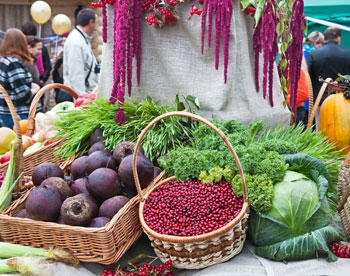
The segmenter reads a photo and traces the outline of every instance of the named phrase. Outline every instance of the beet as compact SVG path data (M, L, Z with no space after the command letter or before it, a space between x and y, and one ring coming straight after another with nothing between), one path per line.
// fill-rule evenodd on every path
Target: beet
M79 194L79 195L74 196L66 199L63 203L61 207L61 215L62 219L66 224L76 226L85 226L89 225L91 221L93 216L93 212L92 207L88 199L87 199Z
M106 149L106 146L104 142L100 141L92 145L88 152L88 156L89 155L94 152L97 151L101 151L105 154L109 156L113 155L112 154L112 152L110 150Z
M157 177L162 171L160 168L155 166L154 169L154 174L153 179Z
M87 162L88 156L81 156L72 162L70 169L74 180L80 178L84 177L88 175L87 170Z
M126 187L125 184L121 183L121 194L131 199L132 198L137 195L137 191L131 190Z
M110 223L110 219L105 217L97 217L93 219L92 220L89 226L88 227L100 228L105 226L109 221Z
M96 199L90 194L88 193L80 193L82 194L78 194L88 200L91 206L92 210L92 217L96 217L98 214L99 208L100 206Z
M32 180L35 186L39 186L44 180L50 177L59 177L63 179L64 178L64 174L60 167L55 164L49 162L45 162L35 167L32 174Z
M102 141L102 142L106 139L103 136L103 130L101 128L97 128L90 136L89 142L90 146L91 146L100 141Z
M130 200L127 197L118 195L119 196L115 196L104 201L101 205L99 211L99 216L102 217L106 217L112 219L114 215L118 213L118 211Z
M14 217L23 218L27 218L27 214L26 209L24 209L20 210L20 211L16 213Z
M60 210L62 203L61 195L55 188L44 185L39 186L32 190L27 199L25 205L27 216L32 219L46 221L57 221L60 214Z
M88 158L87 161L87 170L88 174L90 174L95 170L99 168L109 168L113 170L116 170L116 164L114 158L110 156L108 156L102 152L100 151L96 151L92 153L91 153Z
M113 154L113 156L116 161L117 166L119 166L121 162L126 156L131 155L133 154L136 143L132 142L125 141L118 144L115 148ZM144 151L142 147L140 147L138 152L139 153L137 154L144 155Z
M41 183L40 187L41 186L44 185L48 186L52 186L53 188L57 189L61 196L62 201L71 196L72 196L72 191L66 181L61 178L57 177L51 177L46 179Z
M151 161L145 157L141 155L137 155L136 162L136 166L140 183L142 189L147 187L149 183L153 180L154 172L154 167ZM133 172L132 167L132 163L133 155L129 155L123 159L119 166L118 172L122 182L125 184L128 189L133 191L137 191L134 180Z
M102 201L119 194L121 189L118 174L114 170L107 168L98 168L91 173L88 178L87 189L92 196L98 200Z
M73 196L79 194L84 193L88 193L88 191L86 187L88 180L87 176L82 178L76 179L73 183L71 187Z

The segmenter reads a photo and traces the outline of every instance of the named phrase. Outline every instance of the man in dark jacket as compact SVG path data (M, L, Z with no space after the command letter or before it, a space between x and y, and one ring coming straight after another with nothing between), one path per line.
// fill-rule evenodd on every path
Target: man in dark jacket
M341 38L341 31L334 27L329 27L324 31L325 44L321 48L317 49L310 53L307 61L309 73L312 81L314 100L315 100L323 83L319 81L319 77L325 79L329 77L333 80L337 78L339 73L343 75L350 74L350 50L348 50L339 46ZM321 103L324 101L327 96L325 92L322 98Z

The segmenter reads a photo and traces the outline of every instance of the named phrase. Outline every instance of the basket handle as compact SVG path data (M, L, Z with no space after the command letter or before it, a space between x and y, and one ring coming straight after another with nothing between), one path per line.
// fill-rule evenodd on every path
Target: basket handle
M19 118L16 111L16 110L10 97L5 89L1 84L0 86L0 90L10 110L11 114L13 120L18 142L19 142L18 149L16 152L16 160L18 160L18 164L15 165L14 179L17 179L23 169L23 155L22 136L19 122ZM14 190L14 192L19 192L21 189L21 185L24 185L23 181L19 181Z
M339 213L342 209L343 209L346 202L350 195L350 188L348 188L346 193L345 196L344 196L342 201L337 209ZM346 156L345 161L344 159L343 164L350 164L350 150Z
M321 88L316 99L316 101L313 106L312 111L308 119L307 129L311 128L312 124L314 119L322 97L326 89L329 82L332 82L332 80L331 78L327 78L321 87Z
M165 118L173 116L179 116L188 117L199 121L207 125L215 131L222 139L226 144L230 151L234 159L240 173L243 191L243 196L244 202L247 202L248 198L243 170L238 157L234 149L229 141L223 132L210 122L207 120L197 115L187 112L176 111L174 112L170 112L163 114L159 116L149 123L147 127L143 129L136 143L135 149L134 149L132 165L133 169L133 173L136 186L140 199L142 202L145 200L144 193L142 192L137 171L136 166L136 161L137 153L140 147L143 138L149 129L159 121Z
M76 99L77 99L79 95L72 89L69 87L59 83L52 83L41 88L36 94L32 101L28 117L28 126L27 130L26 135L31 136L34 134L35 130L35 118L37 105L41 97L47 92L55 88L57 88L62 89L66 91L72 96Z

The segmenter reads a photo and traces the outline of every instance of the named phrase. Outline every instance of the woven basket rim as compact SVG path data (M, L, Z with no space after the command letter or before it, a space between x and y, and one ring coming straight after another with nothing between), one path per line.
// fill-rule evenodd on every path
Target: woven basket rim
M144 196L144 201L140 200L139 211L139 218L142 226L145 232L146 232L154 238L165 242L182 243L189 243L198 242L210 239L218 236L228 231L238 224L248 212L249 206L248 202L244 202L242 208L240 212L232 221L228 223L224 226L211 232L195 236L186 237L170 235L161 234L151 229L147 224L144 219L143 213L145 204L148 196L158 187L167 183L171 181L176 181L176 177L172 176L165 179L161 181L149 190L148 190Z

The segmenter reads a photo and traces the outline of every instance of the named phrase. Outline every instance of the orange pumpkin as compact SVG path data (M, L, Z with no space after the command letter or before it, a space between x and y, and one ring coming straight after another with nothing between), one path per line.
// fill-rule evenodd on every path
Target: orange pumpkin
M337 149L339 150L343 149L341 154L347 154L350 149L350 100L345 99L343 93L339 93L328 96L321 106L320 112L319 127L319 131L322 131L323 135L328 136L329 141L334 143Z

